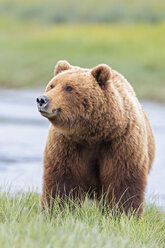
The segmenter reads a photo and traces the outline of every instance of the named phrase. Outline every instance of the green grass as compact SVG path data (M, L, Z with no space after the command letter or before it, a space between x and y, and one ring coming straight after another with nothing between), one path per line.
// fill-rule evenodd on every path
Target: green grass
M0 15L5 14L21 20L36 20L40 22L49 24L65 22L74 23L78 23L106 22L117 23L126 22L124 23L147 22L155 23L165 20L165 2L162 0L110 0L89 0L91 1L86 0L80 1L82 0L46 0L48 1L42 0L0 0Z
M149 205L145 207L144 213L140 219L132 216L128 218L123 214L119 219L115 219L110 212L106 212L102 213L99 206L94 200L93 204L86 199L81 208L74 202L74 210L70 210L68 203L64 203L64 209L60 210L56 200L53 214L48 213L48 211L44 213L41 212L40 201L40 196L36 193L31 192L27 193L15 194L12 198L9 193L4 193L0 192L0 247L3 248L37 248L49 248L53 247L60 248L64 247L71 248L89 248L95 247L100 248L116 247L125 248L147 248L165 247L165 216L163 212L154 205Z
M0 87L29 87L40 86L45 87L47 83L52 76L54 67L57 61L61 59L67 59L71 64L86 67L93 67L100 63L106 63L123 74L132 84L139 98L151 99L165 101L165 35L165 24L161 24L151 25L147 24L127 25L84 25L61 25L49 26L40 25L34 22L22 22L7 18L0 18L0 27L1 31L0 36Z

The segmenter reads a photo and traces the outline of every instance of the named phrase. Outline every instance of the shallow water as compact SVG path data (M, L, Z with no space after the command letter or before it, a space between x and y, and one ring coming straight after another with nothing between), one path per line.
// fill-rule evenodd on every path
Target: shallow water
M49 122L38 113L35 100L43 91L36 90L32 91L0 90L0 185L5 191L11 184L11 191L17 191L26 190L33 187L39 191L41 191L42 183L42 157L46 140ZM141 102L149 118L154 131L156 142L156 157L151 171L148 177L148 182L146 194L147 202L151 196L157 195L156 196L157 203L165 208L165 168L164 164L165 158L165 105L163 105L151 102Z

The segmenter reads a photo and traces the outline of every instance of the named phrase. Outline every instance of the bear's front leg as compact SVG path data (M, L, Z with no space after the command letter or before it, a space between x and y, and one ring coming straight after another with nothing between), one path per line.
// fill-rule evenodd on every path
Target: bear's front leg
M143 210L144 195L146 184L147 172L144 166L137 167L133 166L132 169L126 162L122 164L112 163L107 160L104 165L100 166L100 178L104 193L106 197L106 201L112 210L117 207L117 211L119 210L122 214L123 210L127 215L129 212L133 213L137 213L139 217Z
M42 200L42 204L43 210L46 206L51 207L51 201L57 197L57 196L61 198L61 202L68 196L75 198L79 197L79 193L85 191L86 186L84 181L86 178L85 174L84 177L82 172L86 173L85 167L79 154L79 151L76 145L66 139L62 136L57 138L53 138L49 136L48 141L46 145L44 156L44 172L43 179Z
M43 210L45 207L51 207L53 206L53 202L56 197L58 197L61 199L60 206L62 206L64 198L65 200L66 196L69 196L76 197L76 192L78 192L78 186L74 183L74 179L73 179L70 171L68 170L70 169L62 169L56 168L57 164L49 168L48 167L44 169L43 183L42 196L42 206Z
M60 158L59 158L56 153L56 158L51 158L48 153L45 153L44 160L44 172L43 179L42 200L42 206L44 210L45 206L50 207L51 207L53 203L53 201L56 197L60 197L61 199L61 205L65 197L71 195L75 197L78 190L78 186L73 177L71 169L69 166L69 158L65 160L64 158L65 154Z

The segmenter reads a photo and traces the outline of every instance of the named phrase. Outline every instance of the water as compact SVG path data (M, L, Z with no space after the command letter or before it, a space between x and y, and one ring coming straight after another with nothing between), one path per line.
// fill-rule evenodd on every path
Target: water
M35 101L36 97L40 95L43 92L38 90L30 91L0 90L0 185L4 190L10 186L12 191L17 191L26 190L30 188L37 189L40 193L42 185L42 158L48 130L49 122L38 113ZM157 195L157 204L159 204L165 208L165 182L164 178L165 174L165 168L164 164L165 158L165 105L163 105L151 102L142 102L143 106L147 113L154 131L156 142L156 156L152 170L149 175L146 196L148 202L150 196Z

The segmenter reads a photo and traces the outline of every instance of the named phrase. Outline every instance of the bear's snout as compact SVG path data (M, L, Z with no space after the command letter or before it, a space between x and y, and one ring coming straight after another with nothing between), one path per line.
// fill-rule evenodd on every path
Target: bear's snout
M45 109L49 103L49 100L46 96L42 95L40 96L36 99L36 100L39 112L40 111L41 111Z

